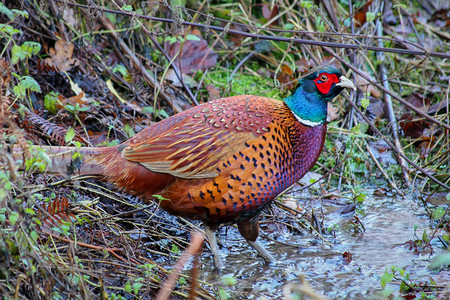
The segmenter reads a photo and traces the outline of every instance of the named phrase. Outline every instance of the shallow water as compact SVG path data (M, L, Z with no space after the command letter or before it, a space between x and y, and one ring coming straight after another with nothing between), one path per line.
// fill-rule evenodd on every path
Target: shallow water
M403 198L386 198L372 197L365 200L362 209L358 207L358 216L365 227L365 233L355 233L354 228L349 222L351 216L346 218L338 213L339 207L329 204L324 204L326 226L339 225L335 237L325 236L332 246L324 244L312 234L307 233L303 235L295 234L284 235L280 232L278 240L297 246L285 245L262 237L258 240L277 258L277 264L265 265L262 261L240 236L236 228L222 228L218 236L228 235L226 239L221 240L221 253L227 267L218 275L204 267L201 279L211 282L220 282L220 276L228 275L237 279L237 285L223 288L235 299L271 299L282 298L283 287L288 283L300 283L299 277L303 275L316 292L321 293L331 299L378 299L381 290L380 277L386 269L394 265L405 269L411 274L411 278L428 283L430 272L427 268L435 255L445 251L438 242L432 242L436 254L417 255L401 244L414 239L414 226L417 226L417 236L421 236L424 229L430 234L429 224L423 208L419 207L414 201ZM210 251L205 250L202 259L206 266L212 264ZM352 252L352 261L347 265L341 255L346 251ZM438 284L450 283L450 278L440 275ZM392 284L391 289L398 291L398 286Z

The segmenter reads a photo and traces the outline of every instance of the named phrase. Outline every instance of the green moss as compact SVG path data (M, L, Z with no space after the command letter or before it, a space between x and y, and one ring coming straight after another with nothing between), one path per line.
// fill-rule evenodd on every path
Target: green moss
M218 89L223 92L222 96L224 97L238 95L255 95L277 99L283 99L287 94L281 92L279 88L274 86L273 78L260 76L248 73L236 72L232 78L230 70L224 70L217 68L215 70L209 71L205 80L205 84L213 84ZM258 68L251 68L254 70Z

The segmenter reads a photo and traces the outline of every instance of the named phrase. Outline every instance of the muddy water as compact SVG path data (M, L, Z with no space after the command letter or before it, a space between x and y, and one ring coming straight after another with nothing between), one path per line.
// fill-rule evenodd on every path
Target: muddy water
M386 269L393 265L403 268L419 281L428 281L430 272L427 268L434 256L415 254L400 244L414 239L414 226L417 226L417 235L421 236L424 229L430 233L429 225L423 209L413 201L403 198L381 198L373 197L367 199L358 209L357 214L365 227L365 234L355 234L354 227L349 222L350 217L344 217L337 212L340 207L324 204L326 226L338 225L335 237L327 236L332 246L326 245L309 233L303 236L290 234L286 235L279 234L277 239L292 246L261 238L260 240L276 258L278 262L271 265L264 265L261 261L242 239L235 228L221 229L219 236L227 234L227 239L222 239L222 252L226 267L219 276L203 268L202 279L211 282L219 282L220 276L228 275L237 279L237 285L223 288L235 299L272 299L283 298L283 287L288 283L300 283L300 276L304 276L309 284L318 292L331 299L378 299L381 290L380 277ZM342 254L346 251L351 252L353 259L349 264L345 263ZM433 242L434 249L438 255L444 251L439 243ZM210 254L206 249L202 260L208 265ZM398 291L398 286L392 285L391 289Z

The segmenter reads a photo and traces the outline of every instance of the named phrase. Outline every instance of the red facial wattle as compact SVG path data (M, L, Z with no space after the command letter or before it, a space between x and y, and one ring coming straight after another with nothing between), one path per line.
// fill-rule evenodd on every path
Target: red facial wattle
M316 79L314 79L315 84L319 91L323 94L327 94L330 90L333 83L339 83L339 79L336 74L324 73L320 73Z

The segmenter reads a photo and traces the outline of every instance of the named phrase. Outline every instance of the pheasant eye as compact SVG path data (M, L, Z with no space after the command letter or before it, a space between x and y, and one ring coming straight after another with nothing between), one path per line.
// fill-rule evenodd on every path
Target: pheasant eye
M329 79L328 78L326 75L321 75L320 77L320 81L325 82Z

